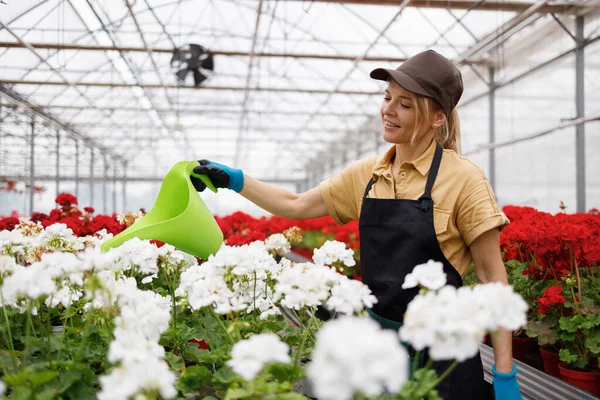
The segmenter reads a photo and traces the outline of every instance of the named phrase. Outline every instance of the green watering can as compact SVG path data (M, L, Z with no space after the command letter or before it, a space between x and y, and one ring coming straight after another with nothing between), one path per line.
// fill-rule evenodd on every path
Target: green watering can
M171 168L163 181L156 201L152 209L142 218L125 230L101 245L101 250L106 251L111 248L117 247L134 237L148 240L152 239L167 243L186 253L205 259L210 255L216 253L223 242L223 235L212 214L196 191L189 178L192 175L202 180L214 193L216 190L209 178L204 175L193 174L193 169L200 164L196 161L181 161Z

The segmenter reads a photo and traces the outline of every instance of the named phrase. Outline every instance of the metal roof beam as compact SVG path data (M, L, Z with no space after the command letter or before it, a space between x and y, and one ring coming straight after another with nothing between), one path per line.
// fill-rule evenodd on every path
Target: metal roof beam
M86 51L106 51L129 52L162 53L173 54L173 48L161 48L120 46L85 45L62 43L47 43L33 42L29 44L36 49L63 50ZM406 61L407 57L400 57L368 56L362 57L359 55L335 55L300 53L292 53L256 52L253 57L291 58L306 59L341 60L352 61L359 59L363 61L388 62L402 62ZM217 50L211 49L210 51L213 55L250 57L252 53L243 51L233 51ZM17 42L0 41L0 48L22 48L27 47ZM465 63L486 64L480 61L466 61Z
M207 90L230 91L245 91L247 87L219 86L213 86L209 85L197 87L189 86L172 85L150 84L107 83L101 82L74 82L71 84L81 87L96 87L119 88L139 87L153 89L162 89L160 88L175 89ZM282 92L303 93L319 93L331 95L332 94L357 95L382 95L381 91L347 91L339 90L333 91L325 89L301 89L287 88L265 87L252 87L248 90L255 91ZM23 85L70 86L69 82L34 80L0 80L0 84Z
M476 1L447 0L413 0L408 7L469 10L479 2ZM493 1L485 1L481 4L477 6L477 10L522 12L526 10L535 3L512 1ZM539 11L543 13L576 13L583 9L589 8L584 2L563 1L561 2L555 2L551 5L547 5ZM391 6L400 6L403 0L313 0L313 2L330 3L357 4Z

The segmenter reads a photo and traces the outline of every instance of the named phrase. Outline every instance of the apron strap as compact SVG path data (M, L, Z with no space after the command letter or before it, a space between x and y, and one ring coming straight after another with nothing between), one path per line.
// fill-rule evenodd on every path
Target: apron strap
M426 184L425 191L418 201L427 200L432 200L431 195L431 191L435 182L441 161L442 156L443 154L443 150L440 146L436 144L436 147L434 155Z
M363 199L367 198L367 197L374 182L373 178L371 178L367 186L366 187L363 197Z

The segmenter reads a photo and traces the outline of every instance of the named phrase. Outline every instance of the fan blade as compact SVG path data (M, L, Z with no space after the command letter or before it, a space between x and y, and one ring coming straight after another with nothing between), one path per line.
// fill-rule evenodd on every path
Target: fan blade
M180 70L175 74L177 77L179 82L184 83L188 73L189 73L189 69L185 68Z
M177 49L174 49L172 57L170 63L172 67L175 62L180 62L184 60L182 56L183 56L183 52L179 48L175 48Z
M208 54L206 58L201 61L201 64L202 68L210 70L214 70L214 58L212 54Z
M207 76L203 75L198 69L193 69L193 74L194 78L195 86L199 86L201 83L207 79Z
M195 59L197 60L200 56L201 54L205 52L205 49L201 46L197 44L189 44L190 49L191 53L191 59Z

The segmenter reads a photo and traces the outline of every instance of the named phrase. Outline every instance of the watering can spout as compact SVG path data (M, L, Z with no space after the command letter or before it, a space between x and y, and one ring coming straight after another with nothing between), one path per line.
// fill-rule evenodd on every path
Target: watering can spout
M181 161L171 168L163 181L156 201L152 209L142 218L125 230L101 245L101 250L106 251L111 248L117 247L134 237L147 240L156 240L170 244L180 250L204 259L217 252L223 242L223 235L212 214L194 188L189 178L192 174L203 181L212 191L216 192L215 188L206 176L193 174L193 169L198 165L198 161Z

